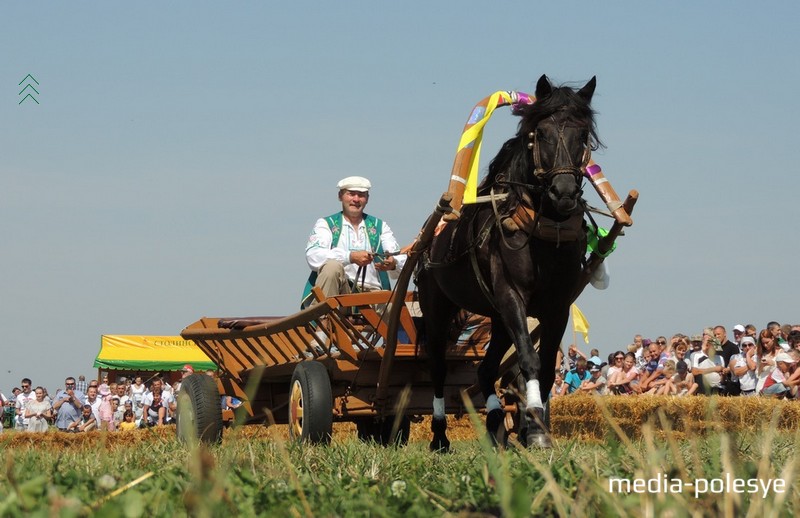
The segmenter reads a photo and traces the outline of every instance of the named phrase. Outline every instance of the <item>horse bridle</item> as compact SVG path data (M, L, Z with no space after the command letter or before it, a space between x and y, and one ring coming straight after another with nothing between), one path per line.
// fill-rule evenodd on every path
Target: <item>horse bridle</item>
M540 146L538 137L535 131L529 132L528 137L531 141L526 146L532 150L532 158L534 166L534 175L537 179L546 180L560 174L571 174L577 177L581 177L591 158L591 136L587 137L584 147L583 157L579 166L575 166L565 142L564 133L567 123L563 122L558 128L558 140L556 144L556 153L553 161L554 166L546 171L543 167L542 163ZM563 152L568 162L567 166L557 166L559 156ZM551 118L555 124L555 119Z

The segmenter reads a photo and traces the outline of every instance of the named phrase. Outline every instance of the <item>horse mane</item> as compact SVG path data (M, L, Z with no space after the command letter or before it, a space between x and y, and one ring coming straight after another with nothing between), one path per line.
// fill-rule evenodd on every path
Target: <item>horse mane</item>
M503 179L515 182L530 183L533 167L531 151L527 146L529 140L528 136L540 122L557 113L562 117L566 116L566 120L575 124L587 124L591 139L593 151L603 146L596 131L595 116L596 112L591 108L590 104L571 87L562 85L553 88L551 94L528 105L521 107L521 117L516 135L505 142L498 153L489 164L488 173L479 186L479 194L487 194L491 188L497 184L499 175L503 174Z

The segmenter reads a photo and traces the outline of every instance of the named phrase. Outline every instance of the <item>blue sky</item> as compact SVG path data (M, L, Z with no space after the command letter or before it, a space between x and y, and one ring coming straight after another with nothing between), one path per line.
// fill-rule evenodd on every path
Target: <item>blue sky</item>
M337 210L335 182L351 173L369 177L374 185L369 209L389 222L401 242L409 242L445 188L461 129L474 103L496 90L532 91L540 74L578 86L596 74L598 127L606 148L594 156L620 194L636 188L641 194L633 224L609 261L613 282L606 292L587 288L578 303L591 324L590 345L606 354L629 343L633 335L692 334L714 324L800 322L796 276L799 110L797 101L800 6L795 2L421 2L0 2L0 236L0 318L5 331L0 386L5 394L24 376L55 389L67 375L90 375L102 334L175 334L199 317L293 313L307 273L302 249L315 218ZM516 119L501 110L486 127L484 161L515 131ZM38 103L19 103L19 82L30 72L39 82Z

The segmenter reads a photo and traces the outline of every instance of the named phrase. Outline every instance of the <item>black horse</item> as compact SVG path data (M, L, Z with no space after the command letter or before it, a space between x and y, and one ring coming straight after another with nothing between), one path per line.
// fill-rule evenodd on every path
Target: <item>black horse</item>
M448 450L444 404L445 346L449 326L460 307L492 319L492 339L478 373L479 384L486 400L488 432L493 438L503 421L503 413L495 388L500 362L513 342L517 347L519 369L525 382L526 409L523 426L528 444L549 447L551 442L544 420L544 405L554 380L556 354L568 320L570 305L583 287L580 280L586 253L586 230L583 217L582 180L591 152L598 144L591 101L597 83L594 77L578 91L565 86L554 88L544 74L536 85L536 101L523 109L517 134L505 143L490 164L488 175L479 188L479 195L490 198L490 202L466 206L458 220L448 224L434 240L417 278L420 303L424 318L427 350L434 387L433 450ZM540 346L537 354L528 330L527 317L538 318Z

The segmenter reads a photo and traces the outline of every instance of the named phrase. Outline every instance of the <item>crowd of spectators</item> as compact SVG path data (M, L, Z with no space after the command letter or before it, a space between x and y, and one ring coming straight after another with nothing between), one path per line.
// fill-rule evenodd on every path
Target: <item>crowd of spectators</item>
M34 387L30 378L23 378L19 387L14 387L10 397L0 394L4 412L0 424L0 431L5 427L32 432L44 432L52 429L64 432L77 433L95 430L115 431L166 425L174 423L176 408L176 395L180 391L181 381L171 384L156 375L143 382L142 376L127 379L123 377L111 384L107 375L100 380L86 381L82 374L77 380L71 376L65 379L64 387L58 389L53 396L42 386ZM182 380L195 372L189 364L182 368ZM209 371L210 376L214 376L214 371Z
M705 328L701 334L691 335L676 333L668 340L664 335L652 340L637 334L630 345L609 355L604 362L597 349L592 349L588 355L581 351L573 343L557 363L562 367L556 372L556 381L551 392L551 397L580 393L630 395L647 394L685 396L701 394L728 396L758 396L797 399L800 379L800 325L782 325L773 321L760 331L753 325L734 325L731 340L724 325Z

